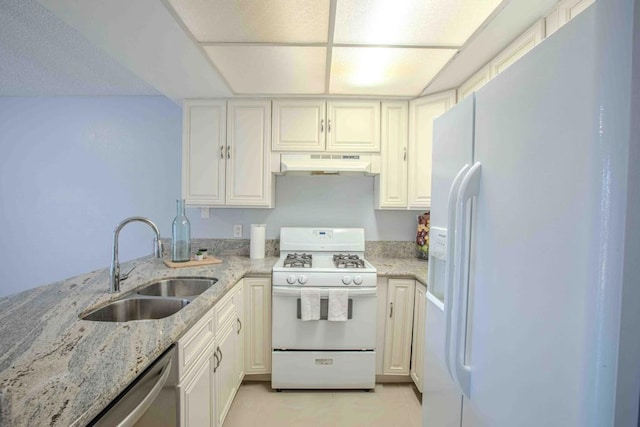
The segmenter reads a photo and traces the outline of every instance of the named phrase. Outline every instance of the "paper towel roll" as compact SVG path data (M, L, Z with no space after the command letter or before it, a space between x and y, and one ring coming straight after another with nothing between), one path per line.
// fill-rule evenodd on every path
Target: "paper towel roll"
M250 241L250 258L255 259L263 259L265 256L265 242L266 224L251 224Z

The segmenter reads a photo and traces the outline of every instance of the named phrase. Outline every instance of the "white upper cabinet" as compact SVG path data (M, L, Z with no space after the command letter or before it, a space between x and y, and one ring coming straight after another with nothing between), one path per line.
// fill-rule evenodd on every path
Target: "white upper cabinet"
M408 102L382 102L381 121L381 165L380 174L375 177L375 209L407 209L408 165Z
M494 59L491 63L491 78L496 76L523 56L543 40L545 36L545 19L540 19L531 27L522 34L515 40L497 56Z
M334 101L314 100L273 100L273 141L272 150L277 151L300 152L329 151L336 152L380 152L380 101L363 101L341 100Z
M455 89L437 94L420 98L410 101L409 106L409 133L408 156L408 209L430 209L431 193L431 172L433 132L433 120L449 110L455 103L456 96Z
M278 151L325 151L325 134L326 114L325 101L321 100L273 100L273 150Z
M328 101L327 106L327 131L326 150L336 152L380 152L380 102L376 101Z
M183 122L182 179L182 193L188 204L197 205L219 205L225 203L225 158L226 136L226 100L207 100L205 101L185 101L184 105Z
M457 91L457 99L459 101L479 89L496 76L518 60L542 41L545 37L545 19L540 19L534 25L529 28L503 50L492 60L462 84Z
M596 0L565 0L558 3L559 21L559 26L561 27L576 16L583 11Z
M457 98L458 102L466 97L476 91L487 83L491 78L491 68L488 64L477 72L460 86L457 90Z
M189 205L203 206L268 208L274 205L274 181L270 171L271 106L269 101L235 100L189 100L184 103L182 182L183 197Z
M226 159L227 163L226 180L226 187L227 191L226 204L230 206L263 207L273 207L274 199L273 178L270 171L271 106L269 101L231 100L228 102L227 127L227 140Z
M548 37L592 4L593 4L595 0L563 0L558 3L558 5L546 18L546 37Z

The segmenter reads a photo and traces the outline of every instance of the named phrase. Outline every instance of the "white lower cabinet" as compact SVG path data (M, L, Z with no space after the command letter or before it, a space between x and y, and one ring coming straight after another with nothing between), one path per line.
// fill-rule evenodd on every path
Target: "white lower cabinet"
M410 371L414 297L415 283L414 279L389 279L388 284L386 305L383 368L383 375L409 375Z
M216 353L219 359L215 374L216 402L216 411L218 426L221 426L227 414L239 385L237 374L237 340L234 326L234 322L230 322L217 334L216 343Z
M244 278L224 297L215 305L217 326L215 340L215 351L218 361L215 371L215 388L216 392L215 401L217 426L221 427L233 401L236 393L244 376L244 333L242 325L244 318Z
M244 353L245 363L245 374L271 374L271 368L271 279L267 277L263 278L244 278L244 291L246 312L244 325L245 333L245 349Z
M235 357L236 361L236 368L237 384L239 385L242 381L244 377L246 368L244 355L245 353L245 330L244 325L246 316L245 313L245 297L244 295L245 279L243 279L235 286L234 303L237 311L236 315L235 334L236 332L237 349Z
M181 380L178 386L179 412L180 425L185 427L216 426L215 405L211 405L215 398L214 383L214 369L217 363L214 354L213 348L210 348L207 355Z
M178 341L177 374L179 413L178 417L180 426L202 426L221 427L245 374L267 374L271 372L271 279L267 277L250 277L241 280L193 327ZM378 277L378 307L376 357L376 375L411 376L419 390L423 390L423 359L426 286L412 279Z
M423 389L423 369L425 336L426 290L426 286L416 281L415 288L413 318L413 332L411 362L411 376L418 390L422 393Z
M177 378L178 419L180 426L198 427L202 426L221 427L244 375L244 304L243 281L241 280L177 342Z
M177 343L177 357L174 362L176 375L178 407L178 425L185 427L202 426L217 427L215 413L215 407L212 403L215 397L214 371L217 364L217 359L215 355L215 336L214 307L205 314Z

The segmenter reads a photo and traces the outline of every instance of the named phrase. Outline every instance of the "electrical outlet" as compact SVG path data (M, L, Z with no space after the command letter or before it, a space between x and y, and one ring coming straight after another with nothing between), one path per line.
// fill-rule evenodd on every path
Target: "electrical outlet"
M204 207L200 209L200 214L201 218L205 219L209 219L210 218L210 214L209 209L208 207Z
M237 224L235 225L234 226L233 233L235 238L240 237L241 239L243 232L243 228L241 224Z

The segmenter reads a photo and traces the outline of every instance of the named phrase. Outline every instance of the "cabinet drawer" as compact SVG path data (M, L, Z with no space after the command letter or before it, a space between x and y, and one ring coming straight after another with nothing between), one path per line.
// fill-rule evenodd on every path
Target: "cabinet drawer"
M211 310L183 337L178 342L178 367L180 376L187 372L205 352L206 347L210 345L213 341L215 336L215 328L213 310Z
M221 328L229 322L231 321L235 321L237 317L237 309L234 301L233 296L235 292L232 290L219 302L215 305L215 324L217 328Z

